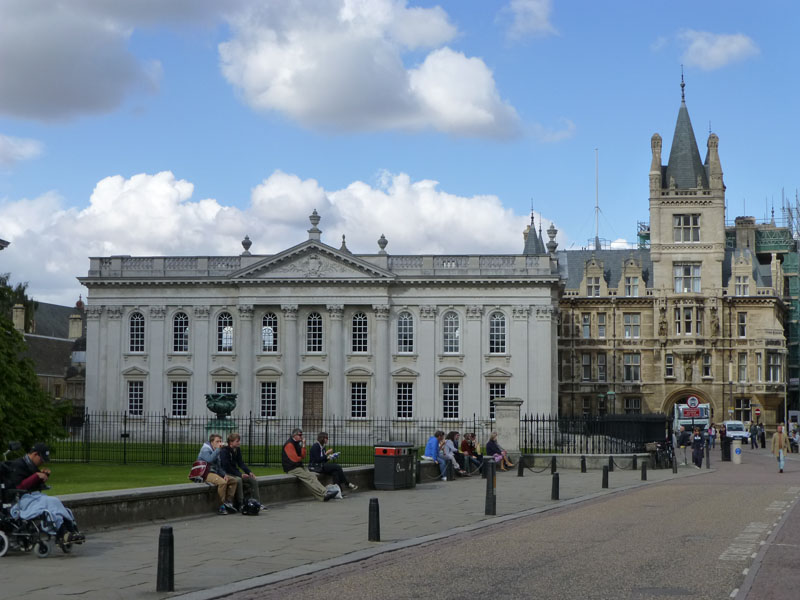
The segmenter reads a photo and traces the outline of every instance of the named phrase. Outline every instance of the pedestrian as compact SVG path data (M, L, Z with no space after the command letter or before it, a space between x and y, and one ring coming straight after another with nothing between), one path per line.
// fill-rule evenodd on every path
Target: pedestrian
M750 435L751 449L757 449L758 447L759 429L759 425L752 421L749 430Z
M216 486L220 504L218 509L218 513L223 515L238 512L233 505L233 500L236 492L237 484L236 480L226 474L222 466L220 454L223 442L220 434L211 434L208 441L203 444L197 458L198 461L205 461L209 466L209 471L205 481Z
M683 450L683 464L688 466L687 446L690 446L692 443L692 435L686 430L684 425L680 425L680 428L676 438L676 445Z
M703 455L704 449L704 438L699 427L695 427L693 432L692 441L692 455L694 466L699 469L702 468Z
M771 444L771 448L772 454L777 458L780 473L783 473L786 455L789 451L789 446L788 435L783 432L783 424L778 424L776 433L772 435Z
M323 473L331 475L333 483L343 488L347 487L352 490L356 490L358 486L349 482L341 466L333 461L339 456L338 452L335 454L333 449L326 449L329 437L326 432L320 432L317 437L317 441L312 446L309 461L309 470L315 472Z
M717 431L714 423L712 422L708 429L708 433L709 445L711 449L715 448L715 444L717 433Z
M308 488L317 499L321 501L328 501L337 496L338 492L334 489L328 490L320 483L316 475L307 470L303 464L303 460L306 456L306 448L302 430L296 427L292 432L290 437L284 445L282 452L282 465L284 472L297 478L304 486Z

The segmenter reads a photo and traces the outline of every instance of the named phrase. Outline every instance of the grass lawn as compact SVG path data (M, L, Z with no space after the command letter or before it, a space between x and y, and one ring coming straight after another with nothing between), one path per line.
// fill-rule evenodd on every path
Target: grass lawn
M48 466L52 472L49 482L51 488L47 493L51 495L59 495L97 491L167 485L179 483L189 483L188 476L189 466L166 466L146 464L134 464L122 465L102 463L61 463L51 462ZM256 467L251 470L258 476L282 473L280 468Z

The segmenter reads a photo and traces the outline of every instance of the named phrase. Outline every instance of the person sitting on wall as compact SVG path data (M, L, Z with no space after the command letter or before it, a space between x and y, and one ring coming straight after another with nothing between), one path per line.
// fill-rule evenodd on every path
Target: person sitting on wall
M495 431L490 433L490 438L487 442L486 449L487 454L493 457L496 463L500 463L500 471L508 471L507 467L513 467L514 465L508 457L507 455L507 451L500 446L497 440L498 433Z
M320 432L317 437L317 441L312 446L309 461L309 471L327 474L331 475L334 484L338 485L342 488L347 487L352 490L356 490L358 486L348 481L341 465L331 461L338 457L338 453L334 453L333 449L325 449L329 437L326 432Z
M42 464L49 461L49 446L40 442L34 445L28 454L8 463L7 475L4 483L7 489L25 490L29 492L20 496L18 503L12 509L12 515L25 520L35 519L44 513L48 513L56 529L54 533L59 543L64 544L83 543L86 537L79 532L73 514L58 498L41 494L52 472L47 468L39 469Z
M284 472L297 478L320 501L328 501L337 495L336 490L327 490L319 481L316 475L308 471L304 466L302 461L306 456L306 452L305 443L302 430L296 427L292 432L290 437L284 445L282 452L282 465Z
M467 476L468 474L463 465L463 456L458 451L458 446L457 446L459 435L458 431L450 431L446 436L443 449L445 458L446 460L451 462L455 471L461 476ZM459 456L461 459L459 462Z
M422 459L425 460L431 460L439 466L441 479L446 481L446 463L444 457L442 456L440 448L444 438L444 432L438 429L429 439L426 445Z
M225 514L237 512L232 502L236 492L237 484L236 479L227 475L221 464L220 455L222 444L222 437L218 434L211 434L208 442L204 443L198 455L197 460L207 462L209 466L209 471L205 481L216 486L220 504L218 511L219 514Z
M480 454L480 449L477 443L475 433L465 433L464 438L460 446L461 453L466 457L470 464L476 467L476 470L481 471L483 464L483 458Z
M239 511L244 504L245 499L254 499L263 509L267 508L261 505L259 486L256 477L243 461L241 449L241 435L234 432L227 436L227 446L223 446L220 450L220 458L222 467L228 477L235 479L236 483L236 507Z

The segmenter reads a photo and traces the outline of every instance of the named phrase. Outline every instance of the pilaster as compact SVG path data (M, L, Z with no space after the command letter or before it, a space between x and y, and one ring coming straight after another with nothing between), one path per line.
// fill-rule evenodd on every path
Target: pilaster
M389 369L390 361L389 326L389 305L373 305L376 323L375 347L373 351L376 358L375 379L375 392L373 396L372 404L375 418L385 418L390 416L389 408L392 404L392 396L390 392L390 380Z
M345 405L345 389L344 366L343 358L346 351L343 330L343 305L337 304L326 305L329 314L330 328L329 354L330 358L330 371L326 407L328 416L345 417L349 414Z
M280 305L284 315L285 331L285 358L284 362L285 368L280 392L282 399L279 415L283 417L293 417L302 415L302 403L298 395L297 384L298 374L298 334L297 319L298 305Z

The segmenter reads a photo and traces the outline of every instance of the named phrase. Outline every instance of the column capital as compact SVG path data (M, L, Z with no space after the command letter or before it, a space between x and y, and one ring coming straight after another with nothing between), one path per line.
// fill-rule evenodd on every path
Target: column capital
M117 319L121 318L123 310L121 306L107 306L106 309L107 314L110 319Z
M344 311L343 305L339 304L330 304L325 306L329 312L329 317L330 315L331 320L342 320L343 316L343 309Z
M377 320L387 320L389 317L390 308L389 305L383 304L377 304L372 306Z
M479 305L468 305L466 308L466 315L468 320L476 320L480 319L483 313L483 307Z
M151 319L156 320L164 320L166 313L166 308L163 306L151 306L149 312Z
M96 320L100 318L103 312L105 307L102 305L91 305L86 307L86 316L88 320Z
M536 317L537 321L551 321L557 318L557 311L551 306L545 306L541 307L536 307Z
M284 313L284 317L288 320L297 320L298 305L294 304L287 304L285 305L281 305L281 308Z
M254 312L253 305L243 304L245 305L239 305L238 308L239 315L242 320L252 320Z
M420 319L425 320L432 320L436 317L437 311L437 307L433 305L421 305L419 308Z
M194 306L194 317L203 320L208 319L209 315L209 306Z
M516 305L512 307L512 318L515 320L527 320L530 314L531 309L529 307L521 305Z

